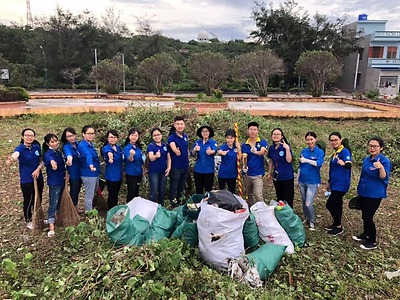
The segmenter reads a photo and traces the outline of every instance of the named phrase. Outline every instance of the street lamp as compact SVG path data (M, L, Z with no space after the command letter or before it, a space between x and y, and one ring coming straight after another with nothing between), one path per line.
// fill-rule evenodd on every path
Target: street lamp
M44 69L43 69L45 73L45 87L47 91L48 89L48 75L47 70L48 72L47 66L47 62L44 47L40 45L39 47L42 49L42 53L44 61Z

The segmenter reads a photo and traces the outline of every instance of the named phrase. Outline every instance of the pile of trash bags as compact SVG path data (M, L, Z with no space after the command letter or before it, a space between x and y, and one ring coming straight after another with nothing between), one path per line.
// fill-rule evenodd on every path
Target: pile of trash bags
M112 208L107 214L106 228L111 241L117 245L134 245L138 246L165 238L180 238L193 247L198 247L202 258L209 264L220 270L227 271L234 278L246 282L255 287L261 286L263 281L272 274L284 254L294 252L296 247L303 247L306 240L305 230L300 218L293 211L290 207L281 201L271 201L270 206L262 202L258 202L249 208L245 200L238 196L226 190L208 192L205 196L197 194L191 196L185 204L171 211L160 205L144 198L136 197L126 205L120 205Z

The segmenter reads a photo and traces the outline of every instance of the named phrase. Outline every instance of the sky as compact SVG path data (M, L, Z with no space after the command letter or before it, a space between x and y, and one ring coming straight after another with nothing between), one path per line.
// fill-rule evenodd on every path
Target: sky
M237 39L246 39L255 27L255 22L250 16L255 4L253 0L62 0L30 0L33 18L54 15L58 4L64 10L70 10L74 15L89 9L100 20L105 13L106 9L113 7L115 11L119 13L121 21L132 31L137 27L137 18L148 21L154 30L160 31L165 36L186 41L197 39L199 32L203 31L207 32L210 38L216 37L221 40L227 41ZM359 14L367 14L369 20L388 20L386 30L400 30L400 0L365 0L361 1L343 0L297 0L301 7L312 16L317 12L326 15L333 20L339 17L347 16L347 23L355 22ZM7 24L14 22L21 25L26 24L26 0L0 0L0 23ZM263 2L273 4L276 9L282 1L273 0Z

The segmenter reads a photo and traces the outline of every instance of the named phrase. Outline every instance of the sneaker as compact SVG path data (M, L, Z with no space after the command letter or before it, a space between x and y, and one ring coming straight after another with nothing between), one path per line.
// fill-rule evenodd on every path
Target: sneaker
M332 236L336 236L342 234L344 232L343 227L335 227L330 230L326 233Z
M365 250L369 250L376 249L377 247L377 243L375 242L366 241L360 245L361 248Z
M361 233L361 234L353 236L352 235L352 239L359 242L363 242L367 241L368 237L363 233Z
M310 222L309 226L309 230L311 231L315 231L315 224L311 222Z
M28 222L27 221L26 226L28 229L32 229L33 227L33 226L32 222Z
M332 224L324 227L325 230L328 231L332 230L332 229L336 228L336 226L333 222Z

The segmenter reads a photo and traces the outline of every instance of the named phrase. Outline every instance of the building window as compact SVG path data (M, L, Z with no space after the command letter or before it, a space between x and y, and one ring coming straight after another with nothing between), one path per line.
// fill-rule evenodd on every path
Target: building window
M381 76L380 78L379 87L382 88L386 88L390 87L397 86L398 81L398 77L396 76Z
M369 47L368 59L369 58L383 58L384 47Z
M388 46L387 51L387 58L392 59L396 59L397 55L397 47L395 46Z

